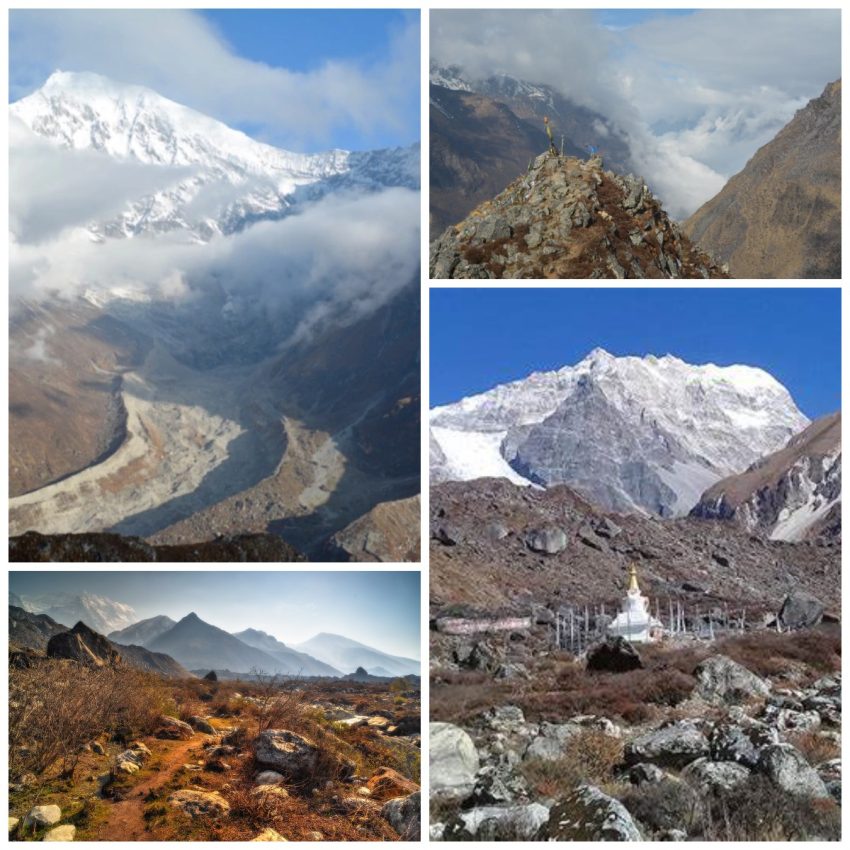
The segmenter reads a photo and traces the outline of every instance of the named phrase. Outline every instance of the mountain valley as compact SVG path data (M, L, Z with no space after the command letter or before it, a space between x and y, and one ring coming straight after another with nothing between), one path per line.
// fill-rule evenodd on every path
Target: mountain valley
M358 153L294 154L270 147L145 89L122 86L97 75L56 73L41 90L10 107L21 149L150 176L153 191L133 199L117 217L100 217L60 237L92 260L89 274L59 300L19 295L12 312L10 390L10 521L13 538L31 530L56 536L55 554L67 534L108 532L145 539L156 546L197 544L242 534L274 534L307 557L357 558L362 552L330 541L383 502L398 524L385 523L384 541L363 557L396 560L419 557L407 512L391 506L418 494L419 302L418 273L418 150L414 148ZM405 211L395 246L365 224L365 254L343 269L346 247L332 250L319 266L299 248L323 228L351 227L354 220L381 217L396 206ZM127 280L126 263L134 263L137 246L150 246L146 264L155 268L161 255L172 277L141 267L137 281ZM99 280L101 263L121 271Z

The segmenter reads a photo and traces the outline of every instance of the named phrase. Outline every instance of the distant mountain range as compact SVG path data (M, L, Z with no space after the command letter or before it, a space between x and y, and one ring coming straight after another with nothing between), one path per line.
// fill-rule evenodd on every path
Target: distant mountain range
M343 636L327 633L321 633L308 640L295 646L299 651L305 652L347 673L356 671L357 667L363 667L371 675L394 676L419 675L421 670L421 663L414 659L391 655Z
M420 663L412 659L391 655L343 636L323 633L298 646L288 646L266 632L251 627L232 634L203 620L194 611L177 622L164 614L123 625L132 608L128 605L89 594L45 594L30 598L10 593L10 611L17 612L10 620L10 634L20 645L35 649L44 649L49 638L70 628L63 624L82 622L115 645L120 653L140 666L155 669L155 661L147 656L159 654L169 657L187 670L214 670L242 674L258 671L263 673L310 677L341 677L363 667L370 675L387 677L420 674ZM104 612L113 612L112 619L123 624L120 629L103 629ZM61 619L32 607L62 613Z

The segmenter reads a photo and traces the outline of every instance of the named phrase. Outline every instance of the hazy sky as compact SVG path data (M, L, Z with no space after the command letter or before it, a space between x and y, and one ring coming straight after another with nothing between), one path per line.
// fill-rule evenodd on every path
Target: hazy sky
M748 10L531 10L513 11L435 10L430 15L431 57L441 63L458 65L473 79L504 73L539 84L549 84L569 98L600 113L627 138L635 170L640 171L674 217L685 217L713 195L813 97L819 96L827 84L841 76L840 14L838 10Z
M430 405L444 404L541 370L550 370L577 363L596 346L618 355L672 354L690 363L741 364L759 367L769 372L787 388L800 409L811 419L838 410L841 403L841 292L834 288L780 289L709 288L687 289L435 289L431 290Z
M392 654L420 658L420 576L419 572L332 571L313 570L309 572L225 572L217 571L165 572L161 571L133 572L66 571L58 572L10 572L10 590L22 596L69 592L76 594L88 592L133 606L140 620L165 614L176 621L193 611L203 620L231 632L254 628L267 632L289 645L301 642L320 632L337 633Z
M144 85L167 97L224 121L264 141L300 151L330 148L365 149L409 144L419 140L420 102L419 10L13 10L10 14L10 93L13 101L37 89L54 70L97 72L120 82Z

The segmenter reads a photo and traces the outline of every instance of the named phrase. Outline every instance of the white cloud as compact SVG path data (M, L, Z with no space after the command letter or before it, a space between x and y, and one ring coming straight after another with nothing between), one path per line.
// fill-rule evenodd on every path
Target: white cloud
M273 137L277 143L295 147L326 145L336 129L353 126L367 137L385 131L410 131L403 124L419 96L419 18L413 15L395 32L387 54L372 64L328 61L310 72L295 72L237 56L204 16L191 11L163 10L14 10L10 17L10 81L13 98L34 91L53 70L94 71L121 82L141 84L231 125L246 123L258 128L258 136ZM285 61L286 45L281 44L281 57Z
M9 128L10 195L10 229L14 238L21 242L34 244L56 236L65 229L84 226L94 219L108 219L125 208L129 202L168 187L192 175L192 169L143 164L132 160L120 161L90 150L73 150L61 148L34 133L16 117L10 115Z
M624 29L599 26L590 11L440 11L431 13L431 53L438 62L460 65L473 79L500 72L555 87L567 97L598 112L628 137L635 169L643 175L674 216L685 217L709 198L810 99L820 94L826 84L840 76L840 13L836 10L704 10L681 16L660 15Z
M33 199L40 178L36 169L19 169L11 216L18 224L10 243L10 289L14 300L73 299L88 291L124 289L160 300L184 301L210 288L248 296L272 314L297 316L295 337L303 338L321 321L347 324L381 306L418 275L420 192L395 187L372 193L340 193L329 196L282 220L259 222L247 229L203 244L186 243L179 235L93 241L83 224L91 213L120 203L135 187L139 164L96 155L114 187L97 185L87 194L78 182L89 163L89 152L36 145L36 156L45 173L56 176L51 191L58 198L66 192L86 195L87 201L70 202L53 215L47 209L52 193ZM33 147L25 144L12 160L27 159ZM46 353L35 347L31 356ZM147 170L142 177L150 187Z

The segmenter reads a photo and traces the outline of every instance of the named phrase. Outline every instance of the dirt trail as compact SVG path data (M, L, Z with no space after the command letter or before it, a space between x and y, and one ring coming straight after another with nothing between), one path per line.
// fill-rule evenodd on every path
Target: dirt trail
M145 799L149 792L167 784L185 763L192 761L189 752L193 749L200 749L207 736L196 735L188 740L175 742L164 754L154 752L154 757L160 756L161 760L153 773L130 788L126 798L112 804L108 820L98 830L97 840L123 841L146 840L157 840L148 830L144 815Z

